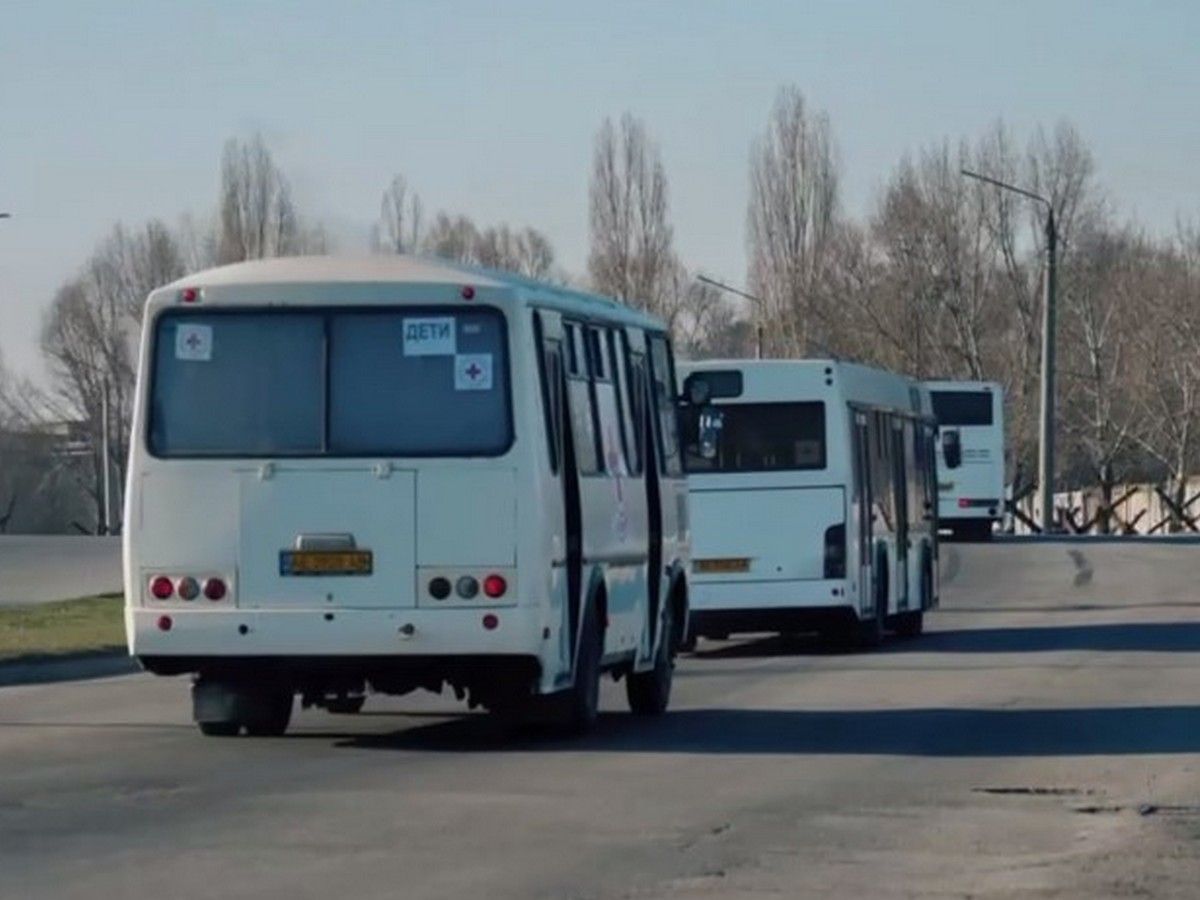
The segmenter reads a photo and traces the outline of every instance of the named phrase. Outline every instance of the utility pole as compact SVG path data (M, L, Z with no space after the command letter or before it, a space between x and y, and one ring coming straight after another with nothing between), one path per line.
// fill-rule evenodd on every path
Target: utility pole
M104 535L112 534L111 488L111 478L109 410L109 387L107 377L103 381L101 419L102 435L101 440L103 508L102 513Z
M756 359L762 359L764 336L763 315L764 301L760 298L734 287L707 277L703 275L697 275L697 280L701 282L741 297L751 302L755 309L756 331Z
M1044 284L1041 363L1039 445L1038 473L1040 520L1044 534L1054 530L1054 419L1056 279L1058 235L1052 203L1048 198L1027 190L966 169L961 169L963 175L1021 195L1044 205L1046 212L1044 231L1047 269Z

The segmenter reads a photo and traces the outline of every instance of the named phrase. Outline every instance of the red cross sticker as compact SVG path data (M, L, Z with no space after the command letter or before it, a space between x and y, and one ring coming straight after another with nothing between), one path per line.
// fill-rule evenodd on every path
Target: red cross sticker
M470 377L472 381L476 380L483 374L483 370L476 363L472 362L465 370L465 373Z

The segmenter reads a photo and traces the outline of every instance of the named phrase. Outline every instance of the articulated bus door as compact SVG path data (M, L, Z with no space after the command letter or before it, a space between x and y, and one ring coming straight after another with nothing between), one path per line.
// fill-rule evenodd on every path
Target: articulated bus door
M861 613L866 602L874 599L872 573L873 545L872 518L874 514L871 478L870 438L867 413L853 410L853 462L854 494L856 501L858 560L858 606Z
M895 544L896 576L894 590L897 610L908 610L910 593L908 561L911 547L911 536L909 531L908 486L904 438L904 420L896 416L890 416L892 449L892 485L896 517L895 530Z
M559 502L548 507L545 512L547 523L553 534L555 582L565 594L566 622L561 655L567 664L558 681L565 683L570 681L578 636L582 594L583 546L580 477L573 439L566 376L566 356L561 319L554 313L539 311L534 313L534 330L539 352L538 364L551 470L559 477Z

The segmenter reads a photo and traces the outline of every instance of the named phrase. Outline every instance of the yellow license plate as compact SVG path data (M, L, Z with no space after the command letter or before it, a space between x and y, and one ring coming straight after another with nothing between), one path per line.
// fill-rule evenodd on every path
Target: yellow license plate
M702 559L694 561L694 571L698 573L744 573L750 570L750 558L719 558L717 559Z
M368 550L342 551L285 550L280 552L280 574L284 576L359 575L371 575L373 570L373 561L372 552Z

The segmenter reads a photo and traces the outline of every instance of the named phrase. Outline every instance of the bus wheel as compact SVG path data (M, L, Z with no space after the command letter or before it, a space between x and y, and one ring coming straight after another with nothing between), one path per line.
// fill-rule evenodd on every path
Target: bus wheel
M664 609L661 627L661 638L652 669L644 672L630 672L626 677L627 698L632 712L638 715L659 715L666 711L669 702L673 679L674 659L673 645L674 629L672 603L667 603Z
M894 621L895 625L895 630L898 635L905 637L912 637L919 636L923 631L923 612L919 611L909 611L896 616Z
M294 697L290 690L269 690L246 695L244 702L246 707L244 724L248 735L259 737L273 737L283 735L286 731L290 721Z
M563 729L568 733L578 735L584 734L594 726L598 717L600 672L601 660L603 652L603 631L599 624L594 602L589 602L585 607L576 666L574 684L561 695L562 706L559 721Z
M340 697L328 701L325 705L326 710L330 713L337 714L357 714L363 709L366 699L365 695L355 696Z
M865 649L876 648L883 644L887 615L887 606L889 591L887 561L886 552L880 547L876 553L874 572L879 576L875 579L874 608L871 618L858 622L858 646Z
M238 735L240 731L240 723L233 721L221 721L219 722L201 722L197 723L199 730L203 735L213 737L233 737Z

